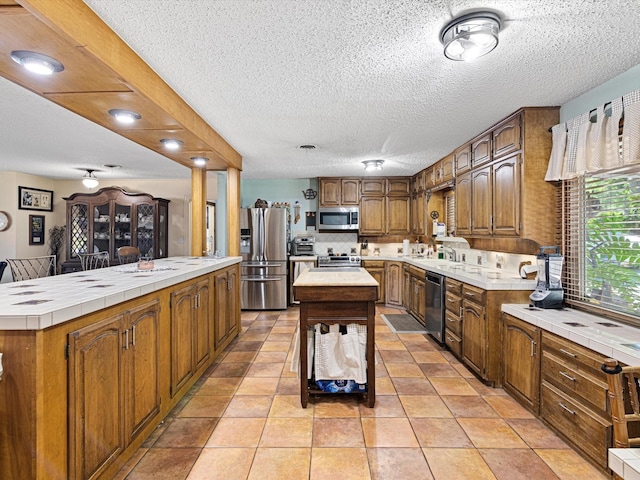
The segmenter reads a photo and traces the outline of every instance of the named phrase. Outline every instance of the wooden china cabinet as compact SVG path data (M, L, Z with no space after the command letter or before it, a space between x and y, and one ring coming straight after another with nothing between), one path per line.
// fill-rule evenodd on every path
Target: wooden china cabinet
M111 265L117 264L117 249L129 245L139 248L142 256L157 258L167 257L168 235L168 200L154 197L145 193L129 193L118 187L109 187L90 194L76 193L65 199L67 212L66 235L66 259L61 272L66 273L81 270L79 254L103 251L108 251Z

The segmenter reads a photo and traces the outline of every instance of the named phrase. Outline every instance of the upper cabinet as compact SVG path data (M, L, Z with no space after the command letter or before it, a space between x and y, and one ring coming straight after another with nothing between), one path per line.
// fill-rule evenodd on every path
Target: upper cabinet
M521 125L522 113L517 113L503 121L495 127L492 133L493 158L498 158L521 149Z
M540 245L554 245L557 241L555 234L558 220L555 215L558 198L556 188L552 183L544 181L552 145L548 128L559 122L559 111L557 107L533 107L519 110L471 142L471 174L456 175L456 234L472 238L514 238L525 241L521 246L511 250L523 253L534 253ZM461 173L461 165L466 163L469 144L456 150L457 174ZM502 249L508 250L503 242Z
M471 168L471 144L465 144L454 151L455 164L455 168L456 176L467 171Z
M406 196L410 195L411 183L411 179L404 177L389 177L387 180L387 190L386 192L387 196Z
M361 196L385 196L387 189L387 179L382 177L377 177L375 178L363 178L361 181Z
M327 206L358 205L360 193L360 180L357 178L319 178L319 189L320 193L319 206Z
M455 158L453 153L441 159L442 177L442 182L446 183L452 181L454 177L455 167Z
M119 247L130 245L139 248L141 255L153 258L167 258L168 228L168 208L169 200L154 197L144 193L129 193L118 187L102 188L94 193L76 193L65 199L67 212L66 236L66 256L67 260L63 267L63 273L81 269L79 254L103 251L108 252L112 264L117 264L117 251Z

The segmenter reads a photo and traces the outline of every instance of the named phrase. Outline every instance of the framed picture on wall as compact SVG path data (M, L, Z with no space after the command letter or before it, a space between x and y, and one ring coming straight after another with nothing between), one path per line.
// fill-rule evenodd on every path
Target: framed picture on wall
M39 189L19 186L18 203L20 209L26 210L53 211L53 191Z
M45 215L29 215L29 229L30 227L29 244L32 245L40 245L44 244L45 222Z

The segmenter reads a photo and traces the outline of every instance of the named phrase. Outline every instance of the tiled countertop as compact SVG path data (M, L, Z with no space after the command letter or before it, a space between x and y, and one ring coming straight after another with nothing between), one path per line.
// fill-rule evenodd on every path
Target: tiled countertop
M627 365L640 365L640 329L574 309L541 309L533 308L523 304L502 304L502 311L536 326L565 338L599 353L607 357L613 358Z
M294 287L334 286L345 287L378 286L378 282L363 268L316 268L303 271L294 282Z
M0 284L0 330L36 330L43 329L170 286L223 268L240 262L242 257L227 257L215 259L210 257L170 257L172 258L154 260L154 270L146 271L137 271L137 264L122 265L98 270L84 271L32 280Z
M608 454L608 463L610 468L617 474L625 480L640 480L640 449L636 448L610 448Z

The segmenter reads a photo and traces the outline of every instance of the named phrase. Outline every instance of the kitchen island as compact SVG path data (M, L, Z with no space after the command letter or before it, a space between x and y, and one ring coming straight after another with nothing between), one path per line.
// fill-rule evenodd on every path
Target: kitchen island
M0 351L3 355L4 373L0 387L0 479L54 479L111 478L146 439L238 332L240 320L239 295L239 257L214 258L204 257L175 257L155 261L152 269L140 270L133 264L0 285Z
M300 321L299 325L300 339L300 386L302 408L306 408L310 394L324 394L321 390L310 386L307 377L307 328L318 323L347 325L353 323L367 326L366 352L367 370L367 387L366 398L368 407L373 407L375 403L375 302L377 298L378 283L364 268L312 268L301 273L294 283L296 297L300 302Z

